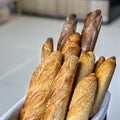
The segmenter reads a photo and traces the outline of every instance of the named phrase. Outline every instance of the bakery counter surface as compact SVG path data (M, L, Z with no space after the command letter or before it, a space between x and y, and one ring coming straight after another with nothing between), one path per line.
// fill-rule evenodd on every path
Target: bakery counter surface
M52 19L36 17L24 16L18 16L13 18L8 22L3 25L0 25L0 116L1 116L10 108L22 98L24 97L28 88L29 82L31 78L31 76L35 68L39 63L41 61L40 58L40 51L42 47L43 42L49 37L53 37L55 44L57 43L59 34L63 24L64 20ZM108 110L108 120L119 120L120 118L119 114L120 114L119 108L120 104L120 95L119 90L120 82L119 78L120 66L120 52L119 54L120 49L119 44L120 46L120 16L118 19L109 25L102 25L102 26L96 46L95 51L95 55L98 56L106 56L104 57L116 56L117 64L116 70L110 86L109 90L111 94L111 98ZM77 32L81 32L83 25L82 21L78 23Z

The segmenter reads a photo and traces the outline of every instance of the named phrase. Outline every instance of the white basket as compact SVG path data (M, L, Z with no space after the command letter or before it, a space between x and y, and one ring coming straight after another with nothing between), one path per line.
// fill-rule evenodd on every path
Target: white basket
M0 120L18 120L19 114L22 108L24 103L25 97L22 99L11 108L0 118ZM107 92L107 93L100 108L100 109L91 120L104 120L106 113L107 115L108 104L109 106L110 96L111 96L110 92Z

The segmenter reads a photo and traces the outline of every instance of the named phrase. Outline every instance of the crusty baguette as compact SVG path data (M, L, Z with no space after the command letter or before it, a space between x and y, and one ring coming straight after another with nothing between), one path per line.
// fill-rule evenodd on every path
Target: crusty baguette
M55 83L54 81L52 88L51 89L51 96L48 102L44 118L44 120L64 120L65 118L66 113L68 105L68 104L72 90L72 87L76 71L78 62L78 57L77 57L73 55L69 55L69 59L66 60L63 64L60 70L55 79Z
M62 53L64 56L64 60L66 56L68 54L72 54L76 56L79 56L80 50L80 41L81 37L79 33L75 32L76 33L71 34L64 46L63 45Z
M84 23L84 26L82 32L81 46L81 50L84 51L92 50L93 52L96 43L99 32L101 27L102 21L101 10L96 10L92 12L91 12L88 14Z
M89 26L90 22L96 18L97 16L101 15L101 10L100 9L96 9L96 10L89 12L86 17L85 20L83 29L84 29Z
M60 52L58 51L54 52L53 52L45 61L40 64L38 68L37 68L33 74L30 84L27 96L25 101L24 106L21 112L20 116L20 120L41 120L43 118L45 109L48 99L50 95L49 90L50 92L51 84L53 83L56 76L61 67L62 61L62 56Z
M70 103L70 104L67 115L66 120L88 120L90 113L91 112L95 97L97 89L97 79L94 73L91 73L90 75L82 79L77 85L74 91L71 102Z
M96 72L100 65L105 61L105 58L106 57L103 56L99 57L100 58L96 61L95 65L94 70Z
M96 76L98 79L98 88L96 97L93 107L92 111L90 117L91 115L91 117L95 115L95 114L99 109L106 93L108 89L110 83L115 69L116 63L115 57L110 57L112 58L109 58L102 63L99 67L96 72Z
M87 76L91 73L92 73L94 68L95 62L95 56L93 52L91 51L87 51L89 52L82 52L79 58L79 64L77 69L76 78L75 80L76 84L80 82L79 81L83 79L83 78Z
M43 45L41 53L41 61L43 62L53 51L53 39L52 38L48 38Z
M61 33L58 41L57 50L60 50L61 51L63 47L70 35L76 31L77 22L76 15L74 14L70 14L72 15L69 15L66 19L64 24L63 25Z

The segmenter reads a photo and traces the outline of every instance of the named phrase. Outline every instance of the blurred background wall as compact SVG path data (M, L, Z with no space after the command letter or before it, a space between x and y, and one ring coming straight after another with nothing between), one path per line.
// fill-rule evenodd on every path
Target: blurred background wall
M70 14L72 13L76 13L78 17L79 20L84 20L84 19L86 15L89 11L97 9L101 9L102 11L103 19L104 23L109 23L119 16L120 14L120 0L0 0L0 16L1 22L3 18L7 20L11 12L11 10L13 14L14 10L18 12L16 13L22 13L26 14L47 16L51 17L60 18L64 18Z

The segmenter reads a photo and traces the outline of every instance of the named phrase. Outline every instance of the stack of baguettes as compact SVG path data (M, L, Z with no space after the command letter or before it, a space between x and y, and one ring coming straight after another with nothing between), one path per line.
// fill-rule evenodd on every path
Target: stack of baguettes
M26 96L25 102L20 114L20 120L87 120L93 117L100 107L105 95L107 91L115 69L116 63L115 57L111 57L106 59L102 56L95 62L95 56L93 51L95 46L96 42L100 29L102 21L101 10L95 10L95 11L88 13L87 17L86 17L81 35L76 31L77 23L77 19L75 14L71 14L71 15L67 17L63 26L58 43L57 50L54 52L53 39L49 37L43 45L41 57L42 58L41 62L33 73L27 95Z

